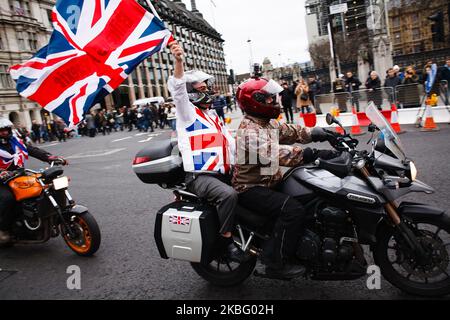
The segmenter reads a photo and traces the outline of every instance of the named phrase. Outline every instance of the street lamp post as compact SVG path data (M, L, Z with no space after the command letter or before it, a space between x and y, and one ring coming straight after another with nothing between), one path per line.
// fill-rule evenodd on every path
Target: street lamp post
M252 40L250 39L248 39L247 42L249 44L250 60L250 73L254 72L253 71L253 55L252 44Z

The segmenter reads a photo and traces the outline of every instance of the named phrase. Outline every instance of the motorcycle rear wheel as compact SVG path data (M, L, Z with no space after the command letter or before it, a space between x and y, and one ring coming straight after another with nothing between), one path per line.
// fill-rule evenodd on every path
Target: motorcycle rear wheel
M236 286L244 282L252 273L256 265L257 259L258 258L254 257L250 260L243 263L238 263L232 262L224 258L220 258L213 261L210 264L206 265L199 263L191 263L191 265L197 274L205 280L215 286L222 287L231 287Z
M432 257L429 263L425 265L418 263L415 259L414 255L406 249L405 245L402 241L400 235L396 229L390 226L386 225L380 231L374 253L374 258L375 262L380 268L383 276L392 284L401 290L409 294L427 297L436 297L450 294L450 219L447 215L442 217L433 219L427 218L414 219L413 226L418 229L415 232L417 238L431 255ZM431 283L432 278L437 280Z
M84 212L84 213L73 216L69 224L73 232L77 235L76 238L72 239L66 234L65 235L62 229L61 232L66 243L73 252L80 256L87 257L91 256L95 254L99 248L101 243L101 235L99 227L94 217L88 212Z

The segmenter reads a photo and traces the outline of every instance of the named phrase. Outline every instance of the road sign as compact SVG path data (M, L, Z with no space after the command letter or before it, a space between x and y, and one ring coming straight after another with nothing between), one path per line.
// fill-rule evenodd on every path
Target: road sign
M346 13L348 11L348 7L347 3L342 3L344 4L339 4L330 6L330 15L333 15L342 13Z

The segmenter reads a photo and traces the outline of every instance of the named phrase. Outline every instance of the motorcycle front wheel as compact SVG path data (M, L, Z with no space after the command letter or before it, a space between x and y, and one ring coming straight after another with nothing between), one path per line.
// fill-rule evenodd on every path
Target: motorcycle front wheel
M71 237L62 230L60 230L66 243L72 251L74 251L77 255L87 257L94 255L100 247L101 239L101 235L99 227L94 217L88 212L83 213L72 216L69 225L71 229L74 234L74 237Z
M385 225L379 234L374 252L375 263L379 266L384 277L392 284L403 291L409 294L427 297L435 297L450 294L450 264L449 260L450 252L450 220L448 216L433 219L427 218L414 219L409 226L416 236L417 240L421 243L426 252L427 257L425 262L418 261L414 252L409 248L396 228Z
M224 257L212 261L211 263L207 265L199 263L191 263L191 265L198 275L213 285L221 287L231 287L236 286L244 282L252 273L256 265L257 260L256 256L246 262L240 263L233 262Z

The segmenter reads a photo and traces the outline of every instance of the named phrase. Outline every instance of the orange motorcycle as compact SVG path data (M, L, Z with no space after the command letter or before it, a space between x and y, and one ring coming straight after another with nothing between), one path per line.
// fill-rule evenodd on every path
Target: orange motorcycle
M16 218L11 229L12 241L9 245L20 244L37 244L46 242L50 239L61 235L70 249L80 256L92 256L99 248L101 241L101 233L95 218L90 214L87 208L76 204L68 191L69 183L69 178L63 175L63 168L52 164L50 168L38 172L26 169L20 170L8 183L17 201L16 209Z

